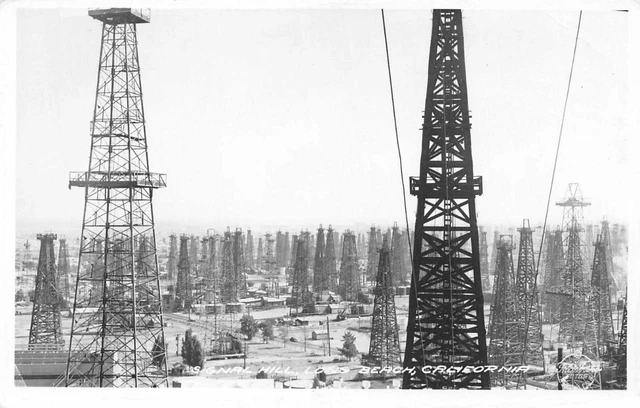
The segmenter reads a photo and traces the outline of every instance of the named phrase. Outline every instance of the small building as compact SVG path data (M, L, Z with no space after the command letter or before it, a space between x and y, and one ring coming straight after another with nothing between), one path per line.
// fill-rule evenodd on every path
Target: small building
M262 304L264 308L268 309L280 307L285 307L285 299L284 297L280 298L273 298L263 297L262 300Z
M340 303L342 301L341 296L333 292L326 290L324 291L323 291L319 294L317 302L319 303L334 304Z
M296 318L294 321L294 326L307 326L309 325L309 321L304 319Z
M325 340L329 339L329 336L327 332L325 331L317 331L319 332L314 331L313 330L311 336L312 340Z

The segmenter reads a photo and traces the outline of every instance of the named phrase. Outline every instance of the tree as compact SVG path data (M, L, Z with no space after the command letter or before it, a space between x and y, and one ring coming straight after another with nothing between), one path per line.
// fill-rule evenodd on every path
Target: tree
M247 336L248 340L252 340L253 336L257 333L259 329L257 324L254 318L250 315L244 315L240 321L241 324L240 331L243 335Z
M260 324L260 328L262 332L262 336L265 343L267 343L274 338L273 323L269 320L265 320Z
M358 355L358 351L355 342L355 336L348 329L343 336L343 344L342 348L338 348L338 351L350 361L354 357Z
M166 355L163 343L161 336L156 337L152 351L152 363L159 369L163 368L166 361Z
M21 288L15 294L15 302L25 301L25 295Z
M203 350L202 345L195 335L192 334L192 329L188 329L185 333L185 338L182 347L182 352L183 362L188 365L192 367L199 367L202 369L204 366L204 354Z

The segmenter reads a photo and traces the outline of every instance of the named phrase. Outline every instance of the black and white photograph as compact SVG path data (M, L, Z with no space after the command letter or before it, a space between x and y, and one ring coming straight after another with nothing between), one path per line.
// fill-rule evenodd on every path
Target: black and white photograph
M561 404L561 399L627 401L638 393L637 358L626 340L636 341L638 288L633 272L638 250L637 89L638 3L629 1L549 3L413 2L180 2L136 3L0 2L2 30L0 100L3 165L2 248L4 315L3 365L13 370L2 387L12 389L1 406L13 407L50 388L186 388L221 392L275 390L281 397L310 395L339 404L340 395L374 404L377 391L392 404L417 400L410 390L489 390L481 399L500 395L525 404ZM517 391L543 391L523 400Z

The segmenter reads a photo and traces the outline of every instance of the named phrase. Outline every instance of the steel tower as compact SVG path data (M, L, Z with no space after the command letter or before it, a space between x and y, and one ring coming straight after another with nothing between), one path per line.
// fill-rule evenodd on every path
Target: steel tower
M521 326L521 314L518 308L514 276L512 251L514 247L511 236L502 236L497 245L497 258L493 297L489 322L489 335L490 339L489 350L489 363L501 367L507 367L520 366L523 348ZM509 380L517 380L519 376L504 371L492 374L492 383L505 386Z
M555 203L563 208L563 245L565 252L565 266L562 281L563 285L561 290L562 294L560 304L560 325L559 334L565 336L570 343L581 340L585 331L585 326L588 313L587 307L588 287L588 281L585 281L585 269L584 265L586 253L584 242L581 236L584 231L582 223L583 217L583 207L591 204L583 200L579 185L571 182L568 187L563 201Z
M69 280L70 278L70 269L69 256L66 238L62 237L61 236L60 241L58 257L58 287L63 294L67 302L71 303L71 293Z
M391 280L390 255L388 242L383 242L382 250L380 250L378 270L376 278L374 305L369 353L369 363L374 366L382 367L389 366L396 367L401 361L400 356L399 335L394 296L394 290Z
M41 241L40 253L37 270L34 299L29 336L29 347L40 346L44 345L56 350L60 348L64 345L64 341L62 337L60 313L62 297L58 289L55 263L54 248L54 242L57 238L56 234L38 234L37 239Z
M462 19L461 10L433 10L433 19L420 168L420 176L410 178L410 191L419 198L416 218L409 314L404 362L404 368L415 368L416 375L404 374L403 388L490 388L488 373L471 373L461 372L454 374L435 373L423 374L421 369L426 366L483 365L487 364L486 331L484 321L478 234L476 218L475 196L482 194L482 179L473 175L473 168L466 80Z
M533 365L544 368L542 325L539 310L539 294L536 282L536 276L535 257L533 243L533 231L530 226L529 219L524 219L522 228L518 229L520 237L519 251L516 278L516 293L519 313L520 333L522 337L523 349L521 365ZM522 378L526 380L526 371Z
M329 281L325 261L325 247L324 230L321 224L317 231L316 243L315 260L314 264L313 287L314 292L319 293L329 288Z
M89 10L89 15L102 22L102 41L94 113L91 125L91 148L88 172L71 172L69 185L85 188L85 204L68 363L65 377L67 386L132 387L150 387L167 386L166 359L154 358L165 350L152 352L155 343L164 345L164 328L159 284L152 198L154 189L166 186L166 175L149 172L146 134L137 44L137 24L150 22L148 11L121 8ZM137 276L134 264L139 236L149 236L148 248L150 269L145 276ZM96 253L98 242L104 242L104 255L97 258L93 266L101 274L93 274L91 269L81 267L84 257L92 258ZM93 296L86 289L87 284L101 287L100 296Z

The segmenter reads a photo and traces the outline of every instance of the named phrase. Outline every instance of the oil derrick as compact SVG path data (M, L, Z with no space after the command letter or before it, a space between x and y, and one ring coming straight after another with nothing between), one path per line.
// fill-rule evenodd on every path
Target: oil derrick
M170 246L167 265L166 267L167 271L167 277L169 281L173 281L173 280L177 274L177 270L178 252L177 238L175 234L171 234L170 237Z
M192 268L191 273L192 276L197 277L199 276L198 271L198 237L191 235L189 242L189 260L191 268Z
M617 293L617 286L615 276L615 272L613 262L613 255L611 235L610 233L609 224L607 220L603 220L602 225L601 232L605 253L607 273L609 277L611 285L610 286L610 296L612 295L615 297Z
M277 262L275 258L274 249L274 239L271 234L267 233L265 236L265 248L264 263L266 271L270 274L276 272L277 266Z
M315 253L316 249L315 237L311 234L308 232L306 232L305 236L308 240L308 247L309 253L308 257L309 265L308 263L309 269L310 271L315 269Z
M357 249L356 244L356 237L354 233L348 230L343 235L343 242L342 259L340 269L339 293L343 300L353 302L358 301L358 294L360 290L360 282L358 274Z
M585 252L586 258L590 263L594 256L594 251L593 251L595 243L594 236L594 224L586 224L585 245ZM592 265L589 266L592 267Z
M514 277L512 251L514 247L511 236L501 236L496 246L497 252L495 281L493 287L493 300L489 322L489 363L501 367L507 367L520 366L523 348L520 318L520 314L518 310ZM519 375L503 372L492 373L492 384L506 386L508 381L516 381Z
M383 236L380 228L377 228L376 231L376 237L378 248L376 249L381 249L383 240Z
M408 230L404 229L401 234L400 239L401 247L402 261L404 273L404 278L403 283L409 284L410 272L412 267L411 262L411 258L409 248L409 240L408 238L410 233Z
M289 232L284 233L284 262L283 267L287 267L289 265L290 259L290 255L291 251L290 242Z
M291 255L288 270L287 268L286 273L287 285L291 286L293 283L293 277L294 271L297 255L297 248L299 236L294 234L293 236L292 234Z
M284 236L280 230L276 232L275 245L275 257L276 265L278 268L284 266Z
M332 225L329 225L327 232L327 236L325 254L325 259L326 271L328 278L328 284L329 290L333 292L337 291L338 287L338 276L337 263L335 241L336 235L332 228Z
M133 387L150 387L167 386L166 358L161 358L164 354L164 332L156 250L152 201L153 189L166 187L166 175L149 172L146 135L137 44L137 24L149 22L148 11L120 9L91 9L88 15L102 22L102 40L94 114L91 124L91 149L88 172L71 172L68 185L85 188L85 207L81 239L76 293L71 332L68 364L64 378L66 386ZM146 276L136 276L134 265L137 239L144 234L152 238L149 244L153 259ZM91 270L83 267L83 259L95 255L96 244L101 240L104 244L104 256L99 257L101 273L94 275ZM87 283L98 283L104 290L97 299L79 292ZM135 287L142 287L150 289L142 297Z
M593 323L596 323L593 328L594 346L598 348L595 353L583 352L590 357L593 355L601 356L608 355L608 345L614 341L614 333L611 303L608 266L606 260L606 244L604 238L604 233L597 235L596 242L594 248L594 258L592 268L590 301L589 308L593 314ZM585 344L592 339L585 337Z
M296 247L297 252L294 267L292 282L291 308L295 308L296 315L301 307L303 312L311 312L307 309L310 303L312 307L312 294L309 290L308 271L308 244L309 240L304 237L304 234L301 234L298 239Z
M45 345L54 349L59 349L64 345L64 341L62 337L60 313L61 309L61 296L58 289L55 263L54 248L54 242L57 238L56 234L38 234L37 239L41 241L40 253L38 262L30 330L29 335L29 348L38 345Z
M536 283L537 278L533 242L533 231L530 226L529 219L524 219L522 228L518 229L520 240L516 279L516 292L519 314L520 332L522 336L523 350L521 364L544 367L544 361L542 343L542 329L539 311L539 294ZM526 380L526 372L522 378Z
M401 362L400 357L399 334L394 297L395 292L391 280L390 255L388 242L384 242L379 254L379 261L374 292L374 307L372 321L371 336L369 352L369 365L382 367L389 366L395 367Z
M625 295L623 314L619 337L618 347L616 359L616 374L615 372L617 386L626 390L627 384L627 298Z
M247 268L251 269L255 269L254 252L253 238L252 236L251 229L247 230L246 243L246 252Z
M375 226L372 226L370 230L369 237L368 248L367 275L367 279L372 282L376 276L376 266L379 270L379 256L380 254L378 246L377 235Z
M221 299L222 303L235 303L238 299L238 284L235 273L233 254L233 242L231 232L227 231L224 235L224 240L222 256L221 277L222 281L221 290Z
M216 266L218 254L217 249L217 240L215 235L207 237L207 253L208 251L207 261L204 278L205 288L205 294L204 299L206 303L214 302L215 298L215 294L217 286Z
M259 236L258 242L257 257L256 261L259 269L264 269L264 256L263 243L263 239Z
M493 276L495 275L495 271L497 259L497 245L499 244L500 238L500 234L498 230L494 230L493 240L492 245L492 251L490 265L491 270L490 274Z
M70 269L69 256L66 238L62 237L61 236L60 241L58 257L58 288L60 289L60 293L64 293L64 297L67 303L71 301L71 293L69 281L70 277Z
M562 231L558 228L556 231L548 233L545 263L545 272L543 282L543 286L544 290L541 297L545 312L545 320L547 320L552 324L559 322L560 298L556 294L562 286L562 276L565 264L564 257L564 251L562 243Z
M31 245L28 240L23 244L24 248L22 266L22 270L26 270L30 269L31 265L31 256L30 249Z
M484 228L480 227L480 265L482 280L482 284L483 292L491 292L491 287L489 279L489 259L487 237L487 231L484 230Z
M186 235L181 235L180 240L180 245L179 258L177 267L176 298L176 305L178 310L182 310L190 308L191 302L191 295L192 285L190 259L188 250L189 242L189 237Z
M564 200L555 204L563 208L563 245L565 252L565 263L560 299L560 324L559 335L566 336L569 343L581 340L585 331L585 326L589 313L587 306L588 283L584 278L584 263L585 251L584 242L580 236L583 231L582 220L582 208L591 204L583 201L578 183L571 183L568 187Z
M390 255L391 257L392 285L397 286L401 285L406 279L404 277L402 250L401 234L400 234L398 225L394 222L392 230Z
M344 235L340 235L342 236L339 236L339 244L337 248L336 249L337 259L342 259L343 252L344 246Z
M324 230L321 224L317 231L315 255L313 283L313 291L319 294L323 291L329 289L329 281L325 264L325 247Z
M236 282L236 286L238 291L245 295L247 290L245 268L245 260L243 240L242 238L243 234L241 229L237 228L234 234L233 241L233 275Z
M404 362L405 369L415 368L415 376L407 371L404 375L403 388L490 388L489 373L422 373L422 367L429 366L487 365L487 356L475 202L475 196L482 194L482 180L473 174L461 10L434 10L425 112L422 138L423 142L419 177L410 178L410 192L418 197L408 322Z

